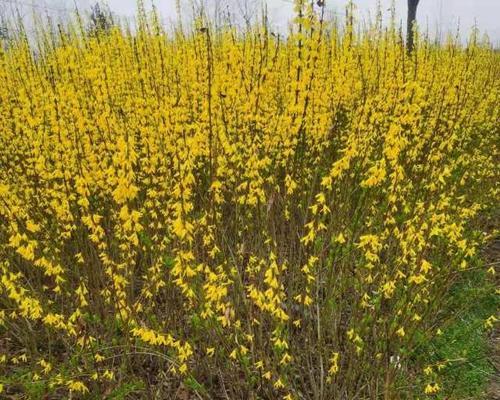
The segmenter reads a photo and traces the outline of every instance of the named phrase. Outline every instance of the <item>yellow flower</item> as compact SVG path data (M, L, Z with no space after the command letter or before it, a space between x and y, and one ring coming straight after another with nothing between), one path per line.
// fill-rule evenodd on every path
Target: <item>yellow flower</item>
M335 240L337 243L342 244L346 242L346 240L343 234L341 233L340 233L336 236Z
M85 394L85 393L89 393L89 389L87 387L83 382L76 380L70 380L67 382L67 386L71 392L75 392Z
M103 373L102 376L106 379L112 381L110 380L114 380L114 372L106 369Z
M42 359L39 361L39 365L43 368L43 373L46 374L50 373L50 372L52 369L52 365L48 362Z
M339 359L339 353L335 352L332 356L330 360L330 363L331 365L328 371L328 374L331 375L335 375L339 370L339 363L338 365Z
M182 374L186 374L188 369L187 364L183 363L179 368L179 372Z
M499 321L498 320L494 315L492 315L486 319L484 323L485 328L490 329L488 328L493 328L495 322Z
M284 388L284 385L280 377L278 380L274 382L273 386L278 389Z
M427 261L422 259L421 270L424 274L427 274L432 268L431 264Z
M281 359L279 363L281 364L279 365L285 365L289 364L292 360L292 358L289 353L285 353Z
M206 349L206 354L210 357L212 357L215 353L215 348L211 347L210 347Z
M26 225L28 231L35 233L40 231L40 226L31 221L28 221Z
M425 388L424 392L426 393L424 394L434 394L438 392L439 392L440 388L438 384L436 383L432 384L428 384Z

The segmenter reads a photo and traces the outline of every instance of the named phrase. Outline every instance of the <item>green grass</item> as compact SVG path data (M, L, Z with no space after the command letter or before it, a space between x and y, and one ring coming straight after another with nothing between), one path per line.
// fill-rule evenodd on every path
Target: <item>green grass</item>
M426 352L430 353L430 358L424 361L428 364L434 364L446 360L452 360L440 373L442 385L442 390L436 398L441 399L484 399L488 384L494 372L494 368L489 359L491 351L489 346L488 331L484 324L486 319L497 312L500 302L495 292L495 287L485 271L476 270L467 272L452 288L445 313L449 314L452 318L441 336L437 336L434 340L427 344Z

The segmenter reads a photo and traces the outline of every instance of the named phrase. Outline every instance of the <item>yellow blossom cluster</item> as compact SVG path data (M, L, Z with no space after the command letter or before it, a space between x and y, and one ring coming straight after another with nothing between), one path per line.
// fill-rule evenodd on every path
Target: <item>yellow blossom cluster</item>
M181 385L204 396L213 391L234 399L396 398L398 367L414 349L417 335L432 338L438 327L442 299L461 271L466 270L483 239L473 222L498 199L496 159L499 128L500 56L474 35L465 47L451 39L440 45L420 37L412 54L407 52L393 20L388 30L376 23L363 32L357 30L350 15L345 26L326 19L321 5L295 0L296 18L287 36L271 32L265 20L243 32L228 23L218 26L202 16L191 27L166 31L140 7L136 30L117 27L89 35L81 22L39 31L35 46L24 36L0 49L0 351L6 352L0 367L3 374L18 363L27 363L34 376L47 382L49 387L72 396L99 395L129 374L151 385L151 376L168 378L160 398L172 398ZM419 389L420 398L438 393L441 386L435 381ZM493 316L484 323L491 327L496 320Z

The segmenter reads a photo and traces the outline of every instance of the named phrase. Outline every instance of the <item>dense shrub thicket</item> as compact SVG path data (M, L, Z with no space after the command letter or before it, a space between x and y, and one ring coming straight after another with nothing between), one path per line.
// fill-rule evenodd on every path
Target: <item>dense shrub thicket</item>
M443 309L449 289L474 258L484 237L476 221L498 200L499 55L474 35L465 47L451 39L442 45L417 35L415 51L409 54L394 23L386 30L378 21L361 33L354 29L351 17L344 26L323 19L323 9L297 0L294 26L286 37L271 32L265 21L242 32L229 25L217 27L200 17L191 28L165 33L157 18L141 11L134 31L116 27L86 35L83 22L39 31L35 45L23 35L0 51L0 364L4 393L28 393L55 398L102 398L136 392L137 398L332 399L424 398L441 395L440 372L450 360L428 365L416 363L415 352L444 329Z

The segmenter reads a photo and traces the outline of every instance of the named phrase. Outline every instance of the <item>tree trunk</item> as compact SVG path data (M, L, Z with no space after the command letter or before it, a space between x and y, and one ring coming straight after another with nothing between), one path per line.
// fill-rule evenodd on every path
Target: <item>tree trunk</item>
M412 52L414 45L414 26L416 19L417 7L420 0L408 0L408 8L407 31L407 47L409 52Z

